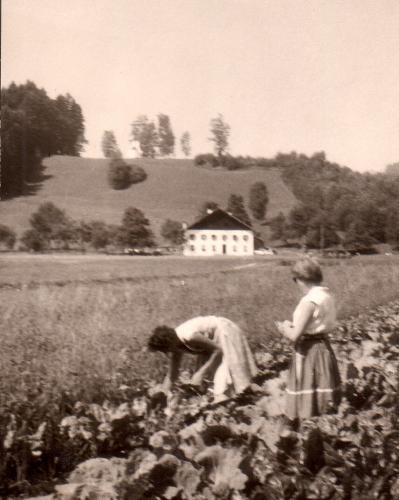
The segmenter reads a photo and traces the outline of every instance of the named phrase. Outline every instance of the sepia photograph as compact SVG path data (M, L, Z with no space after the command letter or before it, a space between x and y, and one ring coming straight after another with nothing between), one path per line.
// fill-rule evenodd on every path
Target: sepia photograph
M399 500L399 0L1 0L0 321L0 499L47 500Z

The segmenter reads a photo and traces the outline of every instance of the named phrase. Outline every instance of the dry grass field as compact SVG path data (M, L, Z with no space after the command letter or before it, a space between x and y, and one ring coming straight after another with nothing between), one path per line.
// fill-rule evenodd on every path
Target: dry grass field
M0 288L12 286L25 287L31 287L43 284L63 285L77 283L129 281L156 280L176 276L181 278L187 275L202 275L217 272L267 265L281 258L277 256L229 257L216 257L211 259L200 257L183 257L179 255L161 256L163 257L95 254L56 253L52 254L4 253L0 255Z

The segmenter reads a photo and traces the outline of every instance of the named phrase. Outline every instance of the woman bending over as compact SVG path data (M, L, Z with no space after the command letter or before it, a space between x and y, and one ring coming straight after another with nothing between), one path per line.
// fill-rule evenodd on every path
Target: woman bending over
M255 363L246 338L240 327L233 322L226 318L213 316L202 316L193 318L181 324L174 329L167 326L158 326L153 332L148 342L148 348L153 351L161 351L170 355L169 370L164 382L164 389L170 390L177 379L181 360L184 353L190 353L198 356L198 368L192 377L191 383L200 387L205 377L213 377L213 391L215 401L221 401L241 392L249 386L252 378L256 375L257 371Z

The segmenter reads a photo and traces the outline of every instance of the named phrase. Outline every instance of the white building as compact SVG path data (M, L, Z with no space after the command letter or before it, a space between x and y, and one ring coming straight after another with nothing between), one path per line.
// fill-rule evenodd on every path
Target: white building
M183 251L183 254L187 256L211 256L216 255L249 256L254 254L254 233L251 227L222 209L216 209L199 220L187 228L185 233L186 239Z

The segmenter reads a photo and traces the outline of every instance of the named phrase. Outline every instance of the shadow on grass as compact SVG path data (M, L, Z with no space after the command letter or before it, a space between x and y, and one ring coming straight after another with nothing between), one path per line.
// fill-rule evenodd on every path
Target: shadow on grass
M28 170L34 170L24 182L20 183L15 182L3 187L1 194L1 201L5 201L14 198L18 197L31 196L35 196L42 188L44 182L53 177L53 176L49 174L45 174L46 167L41 163L36 168L28 167Z

